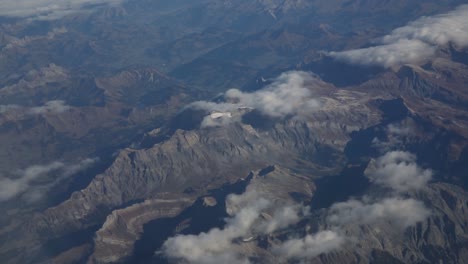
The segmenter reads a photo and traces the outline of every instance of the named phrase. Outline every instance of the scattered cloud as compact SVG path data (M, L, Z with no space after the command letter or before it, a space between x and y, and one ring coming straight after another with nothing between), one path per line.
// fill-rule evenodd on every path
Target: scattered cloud
M366 176L376 183L390 188L399 192L403 192L420 189L426 186L432 177L432 171L428 169L423 169L418 166L416 162L416 156L408 152L400 151L391 151L371 162L365 172Z
M47 165L37 165L29 167L24 170L22 170L16 178L0 178L0 201L8 200L21 193L25 191L29 188L31 183L39 177L45 174L52 172L61 168L66 165L60 162L54 162Z
M403 124L389 124L386 129L389 134L396 136L409 136L413 134L414 134L415 127L414 129L415 124L410 120L408 121L407 121Z
M254 190L250 190L241 195L230 195L227 201L232 209L228 211L232 217L226 219L226 226L222 229L214 228L207 232L196 235L179 235L168 239L163 246L162 251L167 257L175 259L181 259L191 263L249 263L248 256L242 255L240 250L235 250L238 246L234 240L269 233L288 226L295 223L301 219L301 214L307 210L299 206L287 206L278 208L271 217L266 217L265 211L272 208L274 206L270 201L263 198L258 195Z
M406 228L426 219L430 214L429 210L424 205L422 202L413 199L391 198L386 198L381 201L375 202L352 200L334 204L330 209L330 215L328 219L329 222L336 225L346 225L351 223L368 224L374 224L382 222L389 222L400 228Z
M26 36L22 38L18 38L12 37L8 40L8 42L2 49L2 51L18 47L24 47L30 44L35 41L47 39L45 40L51 40L55 38L56 36L67 33L68 31L65 27L61 27L59 28L55 28L50 31L45 35Z
M243 256L231 249L235 246L232 241L237 238L247 235L255 220L259 217L260 211L268 206L268 201L261 199L251 204L250 206L242 209L232 218L228 219L226 225L223 230L216 228L212 229L206 233L202 233L198 235L181 235L168 239L163 246L163 250L166 255L172 258L178 258L186 260L191 263L248 263L247 257Z
M191 104L187 107L223 114L215 117L208 115L202 122L202 127L213 126L219 126L240 120L229 114L241 108L253 108L265 115L270 117L279 118L289 116L301 116L306 115L320 108L320 102L314 98L312 91L308 88L321 81L307 72L291 71L282 74L272 83L264 88L254 92L243 92L237 89L230 89L224 95L226 102L220 103L201 101Z
M421 188L426 185L431 175L431 171L420 169L416 163L416 157L408 152L398 151L392 151L377 159L373 167L366 172L376 182L398 191L389 193L383 198L374 198L365 196L358 200L354 199L333 204L327 211L324 218L328 229L320 228L315 234L307 233L301 237L293 236L283 241L276 241L266 250L279 258L287 260L304 261L342 248L345 244L352 248L355 235L360 235L349 231L349 225L390 225L396 230L403 230L425 220L431 213L424 203L412 198L399 198L399 191ZM262 191L254 188L248 189L243 195L230 195L227 200L227 212L231 217L226 220L224 229L214 228L207 232L196 235L180 235L167 239L162 248L163 254L171 259L183 260L189 263L249 263L249 254L239 241L256 237L262 235L271 234L297 224L309 214L310 208L295 204L285 204L279 206L262 196ZM394 132L406 134L407 130L392 128L399 131Z
M288 240L281 244L273 247L272 252L281 257L285 257L291 259L307 259L315 257L321 254L330 252L338 249L341 247L345 240L344 238L335 232L331 231L321 231L316 234L312 235L307 235L303 238L293 239Z
M238 116L234 116L229 112L214 112L216 113L212 113L209 115L205 116L200 125L201 128L212 127L217 127L224 126L236 121L240 121L240 119Z
M353 64L374 65L379 65L388 68L397 65L416 63L431 57L435 54L436 48L421 41L417 40L413 40L403 39L404 40L399 40L394 43L378 46L360 49L338 52L330 52L329 55L339 60L346 61Z
M380 139L377 137L373 138L372 144L380 153L385 153L403 148L407 144L406 140L414 136L417 130L416 126L413 120L409 119L402 122L390 124L385 128L385 132L386 139Z
M15 112L25 115L34 115L50 113L62 113L72 108L61 100L53 100L46 102L43 106L27 107L12 104L8 105L0 105L0 114L10 113Z
M80 171L88 168L94 164L98 159L96 158L93 159L87 158L76 164L68 165L62 162L56 161L46 165L34 165L18 171L10 177L5 177L0 175L0 202L9 200L18 195L23 194L26 200L31 202L42 197L47 190L58 181L64 178L74 175ZM54 174L54 179L51 184L50 175ZM36 185L33 183L36 181L42 181Z
M0 16L13 17L25 17L39 19L56 19L68 14L85 10L93 5L101 5L105 4L112 5L120 4L124 0L64 0L60 1L46 0L19 0L15 1L5 0L0 0Z
M45 103L45 105L37 107L33 107L28 110L29 113L34 114L54 113L61 113L66 111L70 109L70 106L66 105L65 101L59 100L52 100L54 101L49 101Z
M381 45L367 48L337 52L330 52L329 55L339 60L347 61L354 64L373 65L379 65L385 67L390 67L405 64L420 62L434 56L438 46L444 46L451 43L461 48L468 46L468 9L468 5L462 5L454 11L444 14L428 17L423 17L404 26L393 30L390 35L384 36L381 40Z
M256 229L260 232L258 233L268 234L281 229L289 226L300 221L302 217L309 214L310 207L305 207L301 205L292 205L288 206L285 206L275 210L270 219L266 221L261 222Z

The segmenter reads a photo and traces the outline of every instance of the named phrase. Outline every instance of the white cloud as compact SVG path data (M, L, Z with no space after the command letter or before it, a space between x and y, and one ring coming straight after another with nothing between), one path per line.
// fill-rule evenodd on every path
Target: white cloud
M217 103L201 101L189 105L188 107L214 112L227 113L238 110L240 108L253 108L259 111L264 115L272 117L301 116L309 114L320 108L320 103L317 99L313 98L313 94L310 88L312 86L320 81L309 73L297 71L290 71L282 74L271 84L260 90L251 93L243 92L237 89L230 89L224 95L226 103ZM224 125L231 122L236 122L240 118L233 116L225 116L218 118L213 118L207 115L202 123L202 127Z
M312 98L312 91L305 86L309 83L316 81L310 74L303 72L288 72L282 74L271 84L265 88L252 93L245 93L235 89L231 89L226 92L225 96L227 100L237 102L241 105L254 108L271 117L283 117L289 115L297 115L309 113L319 108L320 105L318 101Z
M239 117L233 117L231 113L229 112L214 112L209 115L205 116L200 125L201 128L210 127L217 127L226 125L235 121L239 121Z
M55 28L50 31L45 35L26 36L22 38L18 38L12 37L11 38L8 43L2 49L2 51L10 49L17 47L24 47L30 44L35 41L43 39L51 40L55 38L56 36L67 33L68 31L65 27L61 27L59 28Z
M26 191L29 187L31 182L43 175L62 168L64 164L60 162L54 162L44 166L37 165L29 167L19 173L19 177L15 178L0 178L0 201L4 201L12 198L18 194Z
M329 208L326 222L332 230L321 231L313 235L309 234L302 238L293 238L273 247L272 252L280 257L284 257L288 259L303 260L315 257L321 254L340 249L347 239L351 243L351 238L358 234L348 233L347 225L371 225L388 224L397 229L402 230L424 220L429 216L430 212L422 202L411 198L390 197L382 199L373 200L368 197L364 197L360 200L351 199L345 202L335 203ZM430 179L432 171L420 169L417 165L415 156L407 152L395 151L388 153L374 161L373 166L365 172L376 182L398 191L405 191L424 187ZM408 131L391 127L397 133L407 133ZM346 236L340 235L347 232Z
M28 109L29 113L33 114L37 114L50 113L50 112L55 113L61 113L66 111L70 109L70 106L66 105L64 101L60 100L52 100L54 101L50 101L46 102L44 106L34 107Z
M261 233L268 234L281 229L289 226L300 221L305 215L309 214L309 207L305 207L298 205L293 205L289 206L282 207L276 210L268 221L263 221L256 229Z
M107 4L111 5L120 4L123 0L63 0L59 1L49 0L18 0L14 1L8 0L0 0L0 16L15 17L30 17L44 19L54 19L72 13L80 11L91 5Z
M363 224L374 224L383 222L387 222L401 228L406 228L426 219L430 214L429 210L424 205L422 202L413 199L391 198L387 198L385 199L374 203L367 201L350 200L345 202L337 203L331 206L328 221L333 224L338 225L345 225L354 223Z
M63 171L63 175L66 177L73 175L92 166L93 165L100 160L98 159L100 158L86 158L78 163L65 166L64 170Z
M196 235L179 235L168 239L163 246L162 251L167 257L175 259L181 259L191 263L249 263L248 256L242 255L238 245L233 240L262 234L266 234L295 223L300 220L300 214L305 210L300 206L286 206L278 208L273 215L269 218L262 217L262 213L274 206L271 202L259 196L255 190L251 190L241 195L230 195L227 202L232 209L228 211L232 217L226 219L226 226L222 229L214 228L207 232Z
M461 47L468 45L468 5L463 5L453 11L445 14L438 15L431 17L423 17L410 23L406 26L395 29L391 34L384 37L383 42L386 43L393 43L401 39L417 39L432 44L442 46L451 42Z
M414 40L402 39L390 44L366 48L346 51L338 52L330 52L329 55L337 59L349 62L353 64L376 65L380 65L388 68L397 65L416 63L431 57L435 54L435 47L418 40Z
M87 158L76 164L68 165L62 162L53 162L47 165L37 165L31 166L17 172L11 177L4 177L0 175L0 202L8 200L20 194L24 194L26 200L31 201L39 198L51 187L51 183L41 183L35 186L33 182L41 179L41 177L47 178L50 174L56 174L55 182L52 183L52 185L57 181L61 179L75 174L82 170L88 168L95 163L98 159L91 159Z
M415 127L414 129L415 124L411 121L406 121L405 123L397 124L389 124L386 129L389 134L393 136L409 136L413 134L414 134Z
M327 253L340 248L344 242L346 240L335 232L331 231L321 231L316 234L312 235L307 235L303 238L296 239L292 239L288 240L281 244L273 247L272 252L282 257L293 259L306 259L315 257L323 253Z
M373 182L393 189L397 191L402 192L413 190L417 190L425 187L432 177L432 171L428 169L421 169L416 163L416 156L408 152L400 151L391 151L380 157L376 160L371 162L365 172L365 173Z
M162 253L170 259L179 260L189 263L249 263L249 252L240 241L244 238L255 238L261 235L271 234L296 224L309 214L309 208L299 205L283 203L280 207L267 198L261 189L249 188L243 195L230 195L226 200L227 212L231 217L226 220L224 229L214 228L207 232L196 235L180 235L167 239L162 248ZM351 200L334 204L329 208L325 219L330 230L321 230L314 234L307 234L302 237L291 237L282 242L275 242L267 250L281 259L304 261L332 251L338 250L348 242L352 242L356 234L348 233L347 225L371 225L388 224L399 231L424 220L429 216L430 212L422 202L409 198L392 197L374 200L368 197L364 197L360 200ZM415 156L405 152L390 152L377 160L378 168L388 169L388 165L406 165L401 168L408 170L407 166L415 165ZM404 188L401 186L410 186L415 187L411 183L396 181L395 188ZM393 174L384 170L384 176L392 178Z
M404 26L393 30L391 34L383 37L381 41L382 45L373 47L339 52L330 52L329 55L339 60L347 61L354 64L375 65L380 65L384 67L389 67L411 63L417 63L430 58L434 56L437 46L443 46L452 43L461 48L468 46L468 5L463 5L455 10L446 14L437 15L432 17L423 17Z
M0 114L3 114L13 112L17 112L21 114L28 115L34 115L50 113L62 113L72 108L63 101L61 100L53 100L46 102L43 106L27 107L12 104L8 105L0 105Z
M227 220L227 223L224 229L214 228L206 233L202 233L198 235L179 235L168 239L163 246L163 251L169 258L183 259L191 263L248 263L248 259L231 249L234 247L232 240L247 235L251 227L260 214L261 210L265 209L269 206L269 202L263 199L253 200L248 207L243 208L233 217Z

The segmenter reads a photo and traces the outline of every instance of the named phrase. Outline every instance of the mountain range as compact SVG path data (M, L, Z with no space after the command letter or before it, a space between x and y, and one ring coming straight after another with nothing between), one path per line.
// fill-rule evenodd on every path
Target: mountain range
M39 4L21 0L22 5L0 4L0 58L0 209L0 260L5 263L466 263L468 256L468 117L468 8L463 1L286 0L224 1L107 0L65 1L63 5L46 0Z

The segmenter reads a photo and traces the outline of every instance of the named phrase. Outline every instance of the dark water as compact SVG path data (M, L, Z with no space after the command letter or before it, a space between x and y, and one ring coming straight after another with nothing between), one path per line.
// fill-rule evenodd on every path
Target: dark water
M377 149L372 145L373 138L383 138L385 135L384 128L389 124L403 119L407 116L408 112L401 99L394 99L396 100L382 101L377 102L381 111L383 112L383 122L377 125L351 134L351 139L345 147L345 155L348 161L347 166L343 169L341 173L335 176L325 177L316 181L317 190L312 199L311 203L312 209L318 209L327 208L336 202L340 202L345 201L352 197L362 196L366 191L370 184L368 178L364 176L364 172L371 157L376 157L379 153Z

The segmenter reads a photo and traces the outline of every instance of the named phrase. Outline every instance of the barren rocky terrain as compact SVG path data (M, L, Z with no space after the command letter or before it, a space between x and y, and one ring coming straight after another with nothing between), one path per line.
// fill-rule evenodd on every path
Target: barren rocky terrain
M0 263L461 263L468 259L468 38L468 9L462 1L301 1L240 1L185 0L69 1L65 4L0 4L0 203Z

